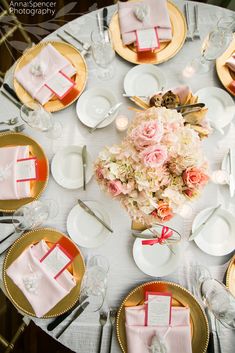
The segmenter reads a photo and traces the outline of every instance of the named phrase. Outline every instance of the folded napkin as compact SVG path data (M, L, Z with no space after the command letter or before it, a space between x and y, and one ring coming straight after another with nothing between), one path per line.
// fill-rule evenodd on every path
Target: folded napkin
M26 249L9 267L6 272L7 274L23 293L31 305L37 317L42 317L67 295L69 294L72 289L76 284L74 277L66 270L55 280L47 270L43 262L39 261L49 249L49 248L43 239L37 244Z
M231 57L226 61L226 65L233 71L235 72L235 53L233 53Z
M136 30L148 29L157 27L157 30L159 41L171 41L172 37L171 23L167 7L167 0L144 0L146 1L132 2L119 2L119 20L122 39L124 45L128 45L134 43L136 40ZM145 6L149 6L150 12L148 18L142 22L137 18L135 14L135 10L137 6Z
M50 100L53 95L51 90L45 86L46 82L54 76L60 71L69 77L72 77L76 72L76 70L68 60L62 55L50 44L48 44L42 49L38 55L27 64L20 70L16 72L15 76L18 81L25 89L29 94L43 105ZM41 75L37 75L35 74L37 67L40 67L43 74Z
M29 146L10 146L8 147L4 147L0 148L0 200L9 200L25 198L30 197L30 181L20 182L16 182L16 165L18 159L22 159L29 158Z
M126 333L128 349L128 353L149 353L149 347L151 346L154 336L159 337L167 348L167 353L175 353L176 351L182 353L192 353L190 326L190 311L188 308L178 307L172 307L171 326L145 326L145 305L140 306L130 307L125 307L126 325Z

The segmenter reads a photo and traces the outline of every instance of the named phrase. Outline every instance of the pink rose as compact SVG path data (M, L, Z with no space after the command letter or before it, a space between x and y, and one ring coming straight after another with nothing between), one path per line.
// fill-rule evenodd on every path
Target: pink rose
M162 123L157 120L153 120L151 121L143 122L141 125L132 130L131 134L130 136L133 141L134 144L137 149L140 150L144 148L154 144L160 141L163 135L163 127Z
M164 146L158 145L154 145L146 148L140 153L140 157L142 158L143 162L146 166L153 167L159 167L163 165L167 158L167 148Z
M198 194L197 190L195 189L189 188L185 190L184 189L185 196L186 194L189 198L193 198L197 196Z
M161 222L165 222L170 220L173 216L173 213L171 208L170 208L168 203L163 201L159 201L158 204L158 208L151 213L152 216L157 219L161 221Z
M99 180L103 180L104 178L102 168L99 166L98 166L95 171L97 179Z
M108 190L113 197L117 196L122 193L122 183L118 180L113 180L108 182Z
M183 173L182 177L184 182L188 187L192 189L196 187L204 186L207 182L209 178L206 174L202 173L204 172L198 168L194 167L188 167Z

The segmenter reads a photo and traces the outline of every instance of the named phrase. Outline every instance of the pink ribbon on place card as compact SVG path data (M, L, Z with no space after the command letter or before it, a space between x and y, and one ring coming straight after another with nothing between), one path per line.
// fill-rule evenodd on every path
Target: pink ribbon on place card
M142 241L142 245L153 245L159 243L161 245L169 238L173 235L173 231L168 228L169 227L163 226L161 234L161 236L157 238L153 239L144 240Z

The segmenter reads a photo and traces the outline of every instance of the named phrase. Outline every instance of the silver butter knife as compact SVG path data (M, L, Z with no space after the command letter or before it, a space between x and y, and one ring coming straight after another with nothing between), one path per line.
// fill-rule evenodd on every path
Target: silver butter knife
M89 214L95 218L107 229L111 232L113 233L113 230L100 218L94 213L94 211L89 208L82 200L78 199L78 202L81 208L82 208Z
M87 159L87 152L86 145L84 145L82 149L82 158L83 174L83 190L86 190L86 175Z
M219 209L220 209L221 205L220 203L218 206L213 209L205 221L197 228L196 229L193 233L192 231L191 234L189 238L189 241L191 241L200 233L202 229L207 223L216 213Z
M234 181L233 164L233 153L231 147L229 150L229 164L230 168L229 179L229 183L230 197L233 197L234 195L234 188L235 190Z
M118 103L112 107L110 109L101 121L98 122L94 127L89 130L90 133L93 133L98 127L103 122L108 118L114 114L116 113L116 112L122 104L122 102L120 102Z
M5 224L6 224L20 223L21 222L17 219L10 219L12 218L5 219L1 219L0 217L0 223Z

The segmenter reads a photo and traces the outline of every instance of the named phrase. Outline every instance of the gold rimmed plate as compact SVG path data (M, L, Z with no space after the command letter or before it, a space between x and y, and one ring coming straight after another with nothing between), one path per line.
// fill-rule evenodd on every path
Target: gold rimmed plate
M70 102L65 106L59 99L54 96L44 105L45 109L50 112L55 112L63 109L67 107L73 103L82 93L85 87L87 80L87 66L85 61L78 49L71 45L67 43L54 41L46 41L38 44L27 50L23 56L19 60L16 66L15 71L16 72L23 68L27 64L34 58L38 55L41 50L47 45L50 44L72 64L76 70L76 73L74 77L75 87L78 91L77 96ZM14 88L17 95L23 104L25 104L33 109L33 103L35 101L20 84L14 77Z
M124 59L132 63L137 64L147 63L152 64L159 64L168 60L177 54L183 45L185 41L187 31L185 19L182 13L176 5L168 1L168 7L170 19L172 27L172 40L169 42L164 42L160 44L160 48L152 55L144 56L142 53L141 58L136 51L133 45L125 46L122 42L120 29L119 22L118 13L115 13L110 23L110 28L112 35L114 46L115 51Z
M235 51L235 36L234 38L230 45L227 49L216 61L216 68L218 76L221 82L228 92L229 92L234 96L235 96L235 92L231 90L229 86L234 79L235 81L235 74L231 69L230 70L226 64L226 62L232 55Z
M13 146L30 145L30 154L35 157L42 162L41 164L45 168L44 172L45 176L44 180L40 181L35 180L30 182L31 189L31 193L32 197L28 198L25 198L17 200L0 200L0 211L12 213L20 207L39 198L42 193L46 188L49 176L49 170L48 161L46 156L41 146L34 140L28 136L21 133L8 132L4 133L0 133L0 147Z
M177 284L169 282L161 281L154 281L152 282L145 283L137 287L130 292L124 300L121 305L118 312L116 325L117 333L118 340L122 350L124 353L128 352L126 337L125 326L125 307L135 306L138 305L143 304L145 296L145 292L167 292L172 294L172 305L174 306L189 307L190 311L191 330L192 338L192 353L206 353L208 344L209 336L209 332L208 323L205 315L200 305L195 298L191 295L189 291Z
M8 297L18 310L19 310L30 316L35 316L35 313L27 299L18 287L14 283L6 273L7 268L20 256L23 251L33 244L35 244L44 239L48 245L51 246L57 242L62 237L66 237L70 242L72 247L74 247L78 250L78 254L73 261L70 270L76 281L76 285L66 297L65 297L42 318L48 318L60 315L72 308L77 301L79 297L81 281L85 271L84 261L79 249L66 235L54 229L43 228L41 229L37 229L26 233L21 237L12 245L5 258L3 269L3 278L4 284Z
M231 260L229 264L228 271L227 269L226 281L226 285L231 293L235 296L235 255L234 255Z

